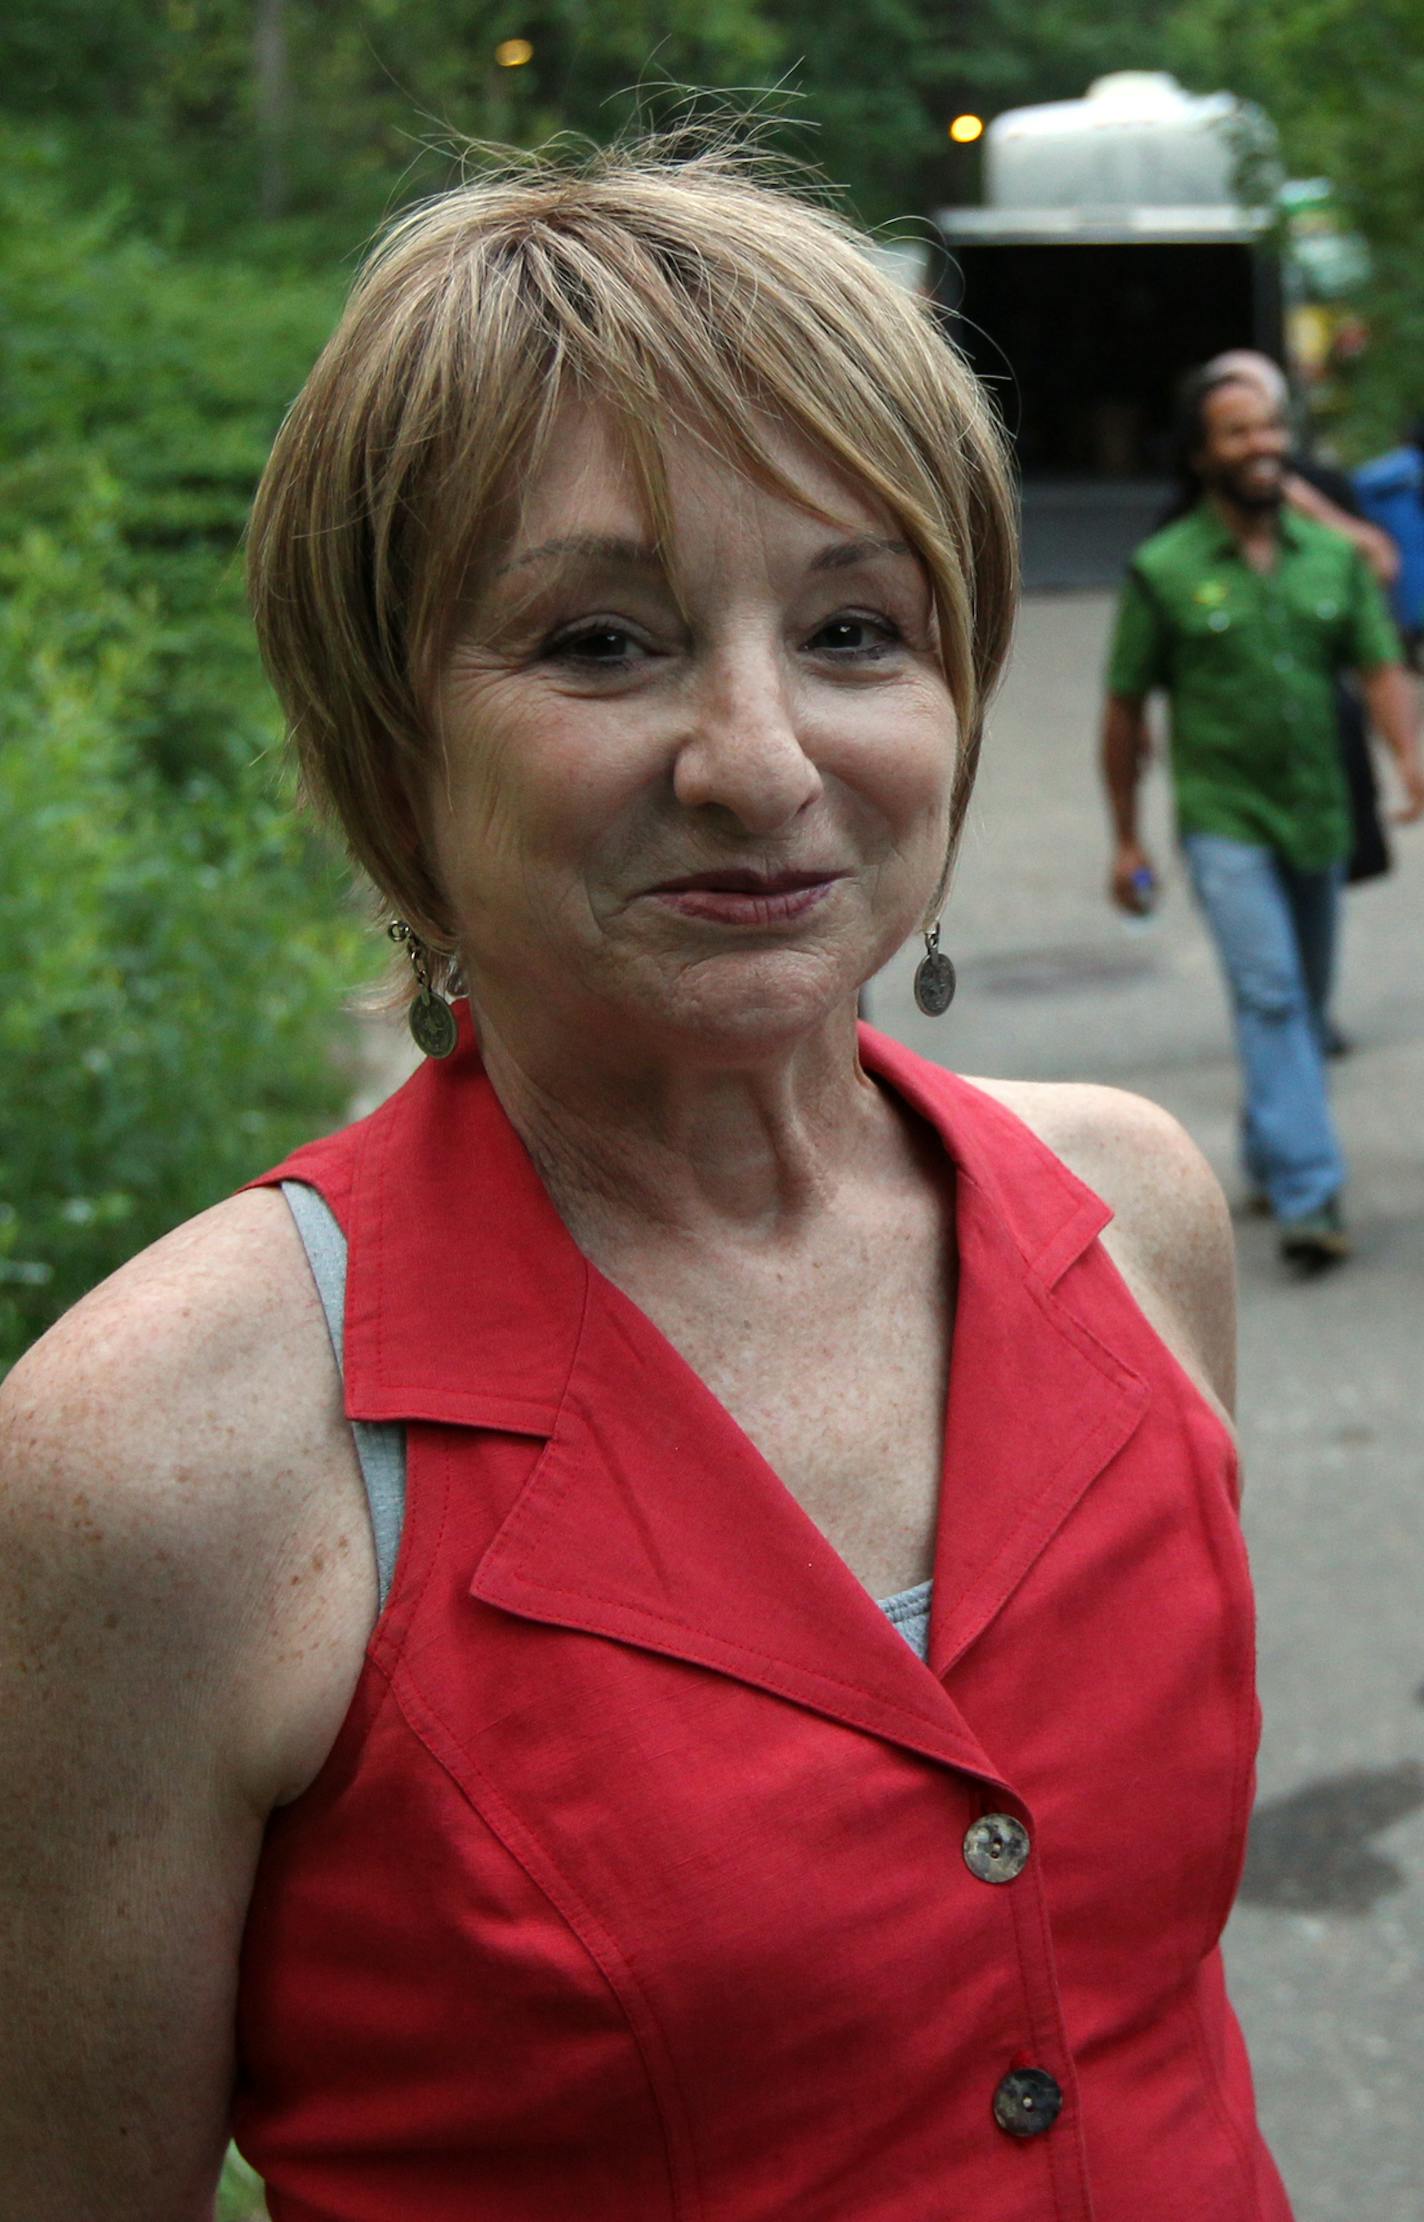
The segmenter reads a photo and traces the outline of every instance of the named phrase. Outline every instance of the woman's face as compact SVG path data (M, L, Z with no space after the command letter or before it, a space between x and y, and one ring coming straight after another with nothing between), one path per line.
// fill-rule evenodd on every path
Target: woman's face
M593 410L568 414L527 491L511 539L445 665L434 704L439 742L425 799L427 837L452 908L476 1011L509 1041L533 1026L548 1040L671 1041L704 1058L789 1041L840 1009L918 924L945 857L956 744L954 708L938 658L931 591L923 568L879 505L799 440L779 438L776 459L816 513L755 487L688 433L670 442L671 549L660 549L611 421Z

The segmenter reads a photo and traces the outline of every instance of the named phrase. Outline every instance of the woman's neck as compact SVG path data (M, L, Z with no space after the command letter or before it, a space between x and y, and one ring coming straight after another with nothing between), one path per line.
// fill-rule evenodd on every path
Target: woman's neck
M783 1051L711 1064L655 1054L606 1062L590 1049L577 1057L507 1037L483 1015L477 1022L486 1072L571 1232L594 1255L633 1236L691 1238L715 1232L757 1242L786 1236L823 1208L848 1177L872 1170L878 1158L900 1151L893 1114L858 1062L852 1009Z

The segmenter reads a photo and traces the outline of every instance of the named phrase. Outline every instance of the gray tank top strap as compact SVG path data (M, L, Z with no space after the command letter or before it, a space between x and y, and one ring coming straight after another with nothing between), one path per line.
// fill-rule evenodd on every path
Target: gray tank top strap
M933 1580L926 1581L879 1601L881 1609L921 1659L928 1661L930 1621L933 1592Z
M356 1420L350 1423L368 1502L377 1568L379 1609L383 1609L390 1591L404 1522L406 1494L406 1442L404 1426L400 1422L377 1423ZM324 1312L339 1372L343 1370L347 1244L339 1223L319 1193L305 1182L287 1181L280 1185L301 1239Z

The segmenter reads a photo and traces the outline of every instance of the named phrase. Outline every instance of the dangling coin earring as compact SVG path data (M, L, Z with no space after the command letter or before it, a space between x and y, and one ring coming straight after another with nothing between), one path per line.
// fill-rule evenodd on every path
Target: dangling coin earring
M957 983L955 968L950 958L939 950L940 927L938 922L924 933L925 954L919 962L914 976L913 991L917 1006L926 1016L939 1017L945 1013L954 999Z
M458 1041L457 1022L449 1004L431 986L426 946L404 920L395 920L388 929L389 939L407 948L418 990L408 1012L410 1032L418 1048L428 1057L443 1059L453 1053Z

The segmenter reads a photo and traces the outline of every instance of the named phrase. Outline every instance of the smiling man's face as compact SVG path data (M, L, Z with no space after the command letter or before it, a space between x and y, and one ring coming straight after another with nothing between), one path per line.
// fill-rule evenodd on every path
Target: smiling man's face
M1276 510L1281 503L1288 434L1279 408L1254 381L1232 379L1209 392L1202 406L1203 442L1195 461L1205 489L1246 512Z

